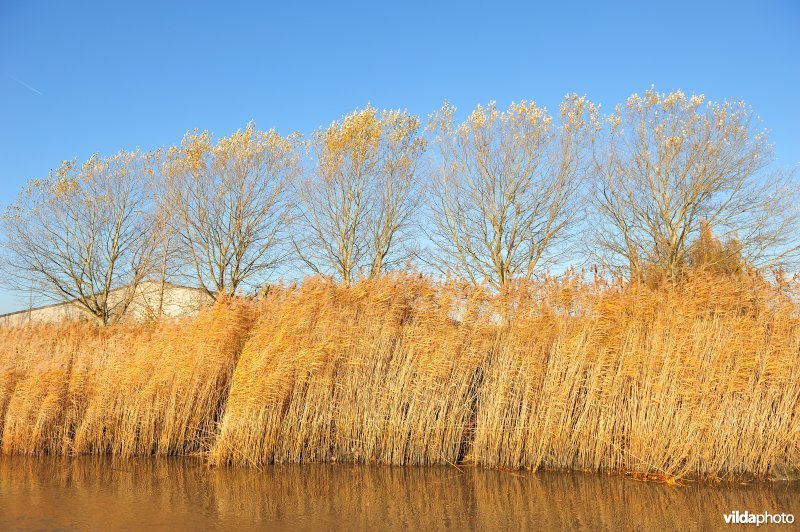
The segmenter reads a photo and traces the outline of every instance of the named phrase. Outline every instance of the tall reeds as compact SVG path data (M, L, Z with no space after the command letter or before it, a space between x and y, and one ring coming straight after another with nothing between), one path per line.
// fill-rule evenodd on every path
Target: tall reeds
M758 281L700 277L678 287L654 290L638 287L599 292L590 297L589 311L581 318L539 314L518 315L509 323L486 371L486 382L480 394L474 451L477 463L493 466L642 472L667 478L691 476L719 477L746 474L765 476L800 466L798 447L800 440L800 328L795 304Z
M223 302L192 319L149 325L120 325L102 330L88 325L41 326L0 331L0 446L3 453L103 453L121 456L207 452L210 463L252 465L327 461L400 464L473 464L503 468L543 468L625 472L665 478L775 476L800 469L800 317L796 300L757 278L695 275L676 287L613 286L576 279L520 284L497 295L475 288L431 282L419 276L400 274L345 287L313 277L299 286L275 288L262 301L238 300Z
M215 428L227 395L230 377L253 315L252 308L245 303L229 302L210 308L192 320L168 321L160 324L128 325L100 328L87 324L44 325L0 331L0 370L4 379L0 389L2 454L77 453L108 453L122 457L147 454L182 454L209 449L214 440Z
M328 461L376 461L395 464L457 463L469 444L480 380L478 372L491 350L492 334L477 327L457 323L452 317L451 294L419 278L404 277L365 282L349 289L313 279L291 293L283 293L268 300L237 365L219 439L211 454L213 463L252 463ZM460 300L469 316L474 310L475 300Z

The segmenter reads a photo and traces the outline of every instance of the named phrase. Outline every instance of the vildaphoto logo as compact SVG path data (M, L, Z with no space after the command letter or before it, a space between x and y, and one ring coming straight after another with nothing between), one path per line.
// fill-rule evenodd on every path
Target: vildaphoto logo
M749 524L759 526L763 524L791 524L795 522L795 518L793 514L785 513L780 513L770 514L769 512L757 513L751 513L747 511L742 512L738 511L734 511L723 515L726 524Z

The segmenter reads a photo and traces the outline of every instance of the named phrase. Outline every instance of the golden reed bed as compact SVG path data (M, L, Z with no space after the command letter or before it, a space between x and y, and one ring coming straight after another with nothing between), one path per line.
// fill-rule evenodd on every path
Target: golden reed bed
M343 287L314 278L297 287L274 288L263 301L233 300L221 302L192 319L100 328L87 324L0 329L0 451L4 454L110 454L114 456L204 454L211 464L259 465L326 461L401 464L471 464L500 468L560 468L631 473L668 480L694 478L779 477L800 469L800 318L793 298L756 278L695 276L676 288L617 287L578 279L519 285L497 297L478 288L433 283L419 276L403 274Z

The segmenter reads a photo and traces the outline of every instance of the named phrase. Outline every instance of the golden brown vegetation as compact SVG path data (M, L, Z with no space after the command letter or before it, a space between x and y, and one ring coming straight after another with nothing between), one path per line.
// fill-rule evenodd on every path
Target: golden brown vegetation
M498 296L473 287L434 283L412 275L387 276L346 287L314 278L300 286L272 289L263 301L222 302L189 321L102 329L81 325L0 331L0 435L3 453L108 453L119 456L207 452L211 463L253 465L293 462L339 461L402 464L474 464L503 468L564 468L580 470L630 472L669 479L691 477L777 476L800 467L800 319L795 301L756 276L713 276L699 271L680 284L618 286L575 279L510 285Z
M190 321L135 326L121 325L105 328L79 323L51 326L41 325L18 329L0 329L0 416L0 434L2 454L79 453L108 453L120 456L187 453L208 448L213 439L236 359L253 317L252 308L240 303L221 303Z

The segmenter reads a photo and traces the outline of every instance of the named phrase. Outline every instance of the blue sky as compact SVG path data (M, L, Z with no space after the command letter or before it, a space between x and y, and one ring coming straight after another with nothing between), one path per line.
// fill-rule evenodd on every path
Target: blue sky
M649 88L705 93L710 99L743 99L751 104L770 133L779 165L792 168L800 161L800 2L785 0L706 2L602 2L504 3L372 2L360 4L283 2L278 5L234 3L98 2L47 2L0 0L0 209L4 210L27 179L44 176L63 159L84 159L94 152L109 154L123 148L153 148L178 142L187 129L200 128L227 135L253 119L259 127L307 133L366 103L427 115L448 99L463 111L493 99L501 105L528 98L553 110L566 92L578 92L609 108L631 93ZM13 294L0 290L0 313L25 305Z

